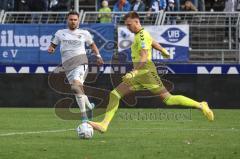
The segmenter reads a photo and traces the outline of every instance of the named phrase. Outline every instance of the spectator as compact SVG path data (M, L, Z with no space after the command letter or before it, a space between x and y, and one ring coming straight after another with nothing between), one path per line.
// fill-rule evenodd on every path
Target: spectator
M240 11L240 0L238 0L237 3L236 7L236 11Z
M206 10L205 7L205 0L198 0L198 10L201 11L205 11Z
M168 0L167 7L167 11L175 11L175 4L174 0ZM171 16L167 16L167 24L170 25L175 25L176 23L176 18Z
M141 0L144 2L145 6L145 10L149 10L151 4L151 0Z
M113 8L113 11L116 12L122 11L127 12L131 10L131 4L127 1L129 0L118 0L118 2L116 2Z
M100 11L99 10L102 6L102 1L107 1L108 3L108 7L110 4L110 0L97 0L97 6L96 11Z
M111 11L111 10L108 6L108 1L104 0L102 2L102 8L99 9L99 12L101 12L104 14L99 14L99 16L98 16L100 19L100 23L111 23L112 19L111 18L111 14L107 14L105 13L108 12L110 13Z
M197 9L191 1L192 0L186 0L184 4L184 5L181 6L182 9L180 10L185 11L199 11Z
M231 15L226 19L226 23L227 27L225 29L225 36L224 43L230 42L228 43L233 43L236 41L234 41L236 34L236 28L232 25L234 25L234 17L232 17ZM237 0L226 0L225 3L224 13L225 12L235 12L237 9Z
M205 5L206 11L223 11L225 6L225 0L209 0L204 2L207 3Z
M51 11L52 9L53 8L58 5L58 1L56 0L50 0L50 2L49 7Z
M205 11L205 0L191 0L192 4L196 7L198 11ZM179 4L184 5L185 1L186 0L175 0L179 2Z
M151 3L149 11L152 12L156 12L161 10L165 11L167 6L167 1L165 0L152 0Z
M29 11L29 10L26 0L16 0L15 3L14 11Z
M237 0L226 0L225 3L224 13L225 12L232 12L236 11L237 7Z
M175 9L174 10L175 7L174 0L168 0L167 7L167 11L174 11Z
M50 5L51 3L50 7L52 11L67 11L71 10L71 5L72 1L70 0L51 0Z
M132 9L130 10L134 11L139 12L144 12L145 10L145 5L143 1L141 0L135 0L135 1L132 5Z

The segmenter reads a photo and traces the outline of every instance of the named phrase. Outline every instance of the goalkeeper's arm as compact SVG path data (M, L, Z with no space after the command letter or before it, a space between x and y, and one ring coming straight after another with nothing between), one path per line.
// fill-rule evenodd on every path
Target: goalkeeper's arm
M154 40L152 42L152 47L157 50L161 52L163 57L166 58L170 58L170 53L157 42Z

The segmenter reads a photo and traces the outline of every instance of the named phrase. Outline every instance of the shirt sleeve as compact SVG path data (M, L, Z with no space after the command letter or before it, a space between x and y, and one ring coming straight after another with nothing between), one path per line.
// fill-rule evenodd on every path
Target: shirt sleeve
M58 45L60 43L59 32L58 30L53 36L51 40L51 44L52 43L56 45Z
M139 36L140 36L139 44L139 48L147 50L151 49L152 45L152 39L150 35L148 33L141 31Z
M92 35L88 32L90 31L86 31L86 38L85 36L86 40L86 43L89 45L93 44L94 40L93 42L93 38Z

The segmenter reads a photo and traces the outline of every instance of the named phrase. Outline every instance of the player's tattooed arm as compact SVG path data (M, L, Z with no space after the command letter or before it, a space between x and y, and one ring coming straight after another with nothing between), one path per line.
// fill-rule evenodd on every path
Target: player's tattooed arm
M56 45L52 43L51 43L48 49L48 53L50 53L50 54L55 52L55 48L58 46Z
M96 45L95 43L92 43L90 46L93 51L94 55L95 54L97 58L97 64L100 65L104 64L104 62L100 54L99 50Z

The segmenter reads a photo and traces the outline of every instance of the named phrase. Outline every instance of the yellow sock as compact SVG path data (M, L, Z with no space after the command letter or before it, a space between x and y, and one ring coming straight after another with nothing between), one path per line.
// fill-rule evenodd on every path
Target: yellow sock
M103 121L101 122L107 125L109 124L118 108L120 99L121 99L121 95L118 93L116 89L114 89L114 90L110 92L110 96L109 103L107 107L105 116Z
M200 108L200 103L194 100L184 96L180 95L171 95L170 97L166 98L163 102L167 105L169 106L174 105L178 105L182 106L191 107Z

